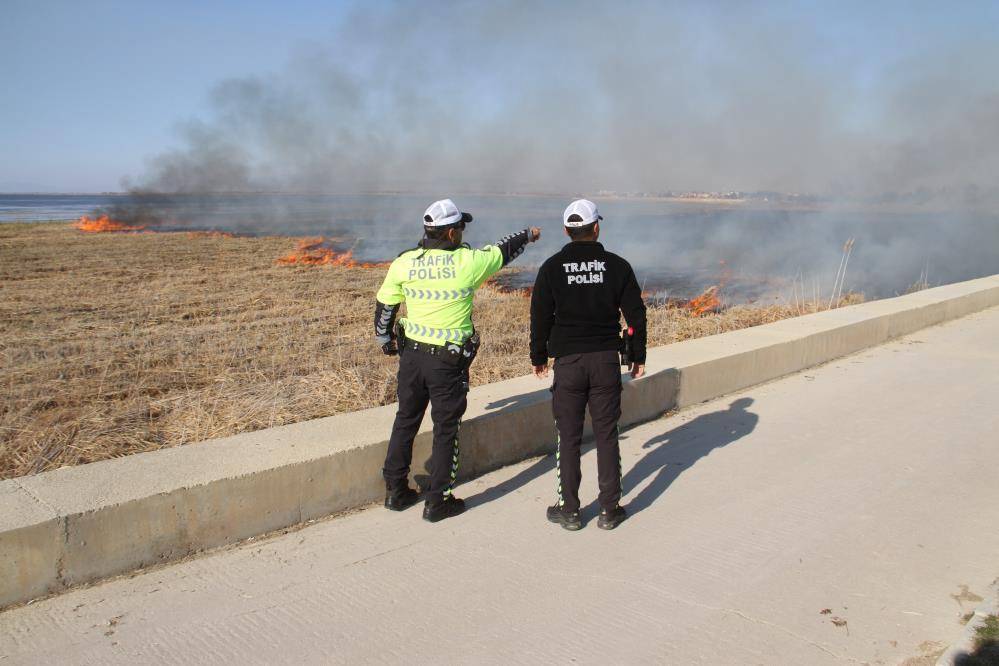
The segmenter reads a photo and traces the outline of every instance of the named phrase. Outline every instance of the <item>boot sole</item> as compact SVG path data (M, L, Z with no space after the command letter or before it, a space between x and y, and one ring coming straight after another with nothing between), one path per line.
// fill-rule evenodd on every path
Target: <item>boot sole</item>
M582 522L577 523L567 522L563 520L556 518L548 518L549 522L559 525L564 529L570 531L579 531L582 527Z
M436 517L430 516L425 511L422 517L425 521L433 523L439 522L443 520L461 515L466 512L467 508L462 502L461 508L457 510L452 509L446 513L440 515Z
M466 511L462 511L457 513L449 513L449 514L437 517L423 516L424 520L431 523L435 523L440 522L449 518L456 517L463 514Z
M622 519L611 522L598 522L598 528L605 530L613 530L626 520L626 518L622 518Z
M402 504L395 504L391 503L388 499L385 500L384 505L385 508L392 511L403 511L419 503L421 497L417 496L413 501L408 503Z
M385 508L392 511L400 512L412 507L416 505L418 501L410 504L402 505L393 505L387 502L384 505Z

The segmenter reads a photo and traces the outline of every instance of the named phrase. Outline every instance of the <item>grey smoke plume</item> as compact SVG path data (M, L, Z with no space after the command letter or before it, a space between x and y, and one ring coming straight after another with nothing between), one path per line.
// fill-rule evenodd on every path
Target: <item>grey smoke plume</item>
M489 3L367 3L355 11L326 44L303 48L282 71L222 82L211 92L212 115L183 125L180 147L154 158L138 187L161 192L185 192L262 190L344 192L380 190L593 192L597 190L774 190L864 196L895 192L982 196L996 194L994 174L999 166L999 81L993 67L999 60L999 40L944 39L899 53L874 70L862 53L852 53L803 11L797 17L739 3L695 9L660 3L546 3L509 1ZM885 41L905 25L884 25Z
M705 190L808 192L825 196L823 212L653 208L639 202L606 202L606 242L634 262L640 275L680 296L691 296L711 282L721 260L739 275L814 280L828 294L844 240L858 238L846 285L879 297L903 289L927 271L932 284L999 272L999 218L984 207L999 202L999 93L999 41L985 28L980 36L923 32L926 39L895 40L909 28L903 11L886 23L861 15L864 6L840 10L886 45L877 59L850 47L850 31L828 29L804 10L722 2L707 8L638 1L552 3L501 1L486 3L363 3L325 44L303 47L281 71L221 82L211 92L211 114L182 124L179 147L153 158L134 190L142 196L112 215L128 219L169 220L227 228L238 210L239 231L360 237L359 256L383 260L417 238L419 214L434 197L454 195L478 217L469 240L485 243L518 225L553 223L535 254L560 246L559 212L572 193ZM413 192L419 197L337 200L335 219L307 199L165 195L251 191L304 193ZM551 201L463 197L474 192L547 192L561 195ZM857 202L894 204L896 211L858 212Z

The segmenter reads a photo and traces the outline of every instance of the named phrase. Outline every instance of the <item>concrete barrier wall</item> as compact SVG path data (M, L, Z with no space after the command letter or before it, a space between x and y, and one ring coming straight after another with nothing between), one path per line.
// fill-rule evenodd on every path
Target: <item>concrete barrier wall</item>
M394 413L392 405L0 482L0 608L77 585L176 558L380 500L384 492L380 472ZM999 304L999 275L649 350L646 378L625 382L622 426L655 418L675 407L684 407L807 368L929 326ZM461 477L467 478L553 449L554 434L548 385L529 375L472 389L461 433ZM414 446L414 470L420 475L430 452L431 424L426 420Z

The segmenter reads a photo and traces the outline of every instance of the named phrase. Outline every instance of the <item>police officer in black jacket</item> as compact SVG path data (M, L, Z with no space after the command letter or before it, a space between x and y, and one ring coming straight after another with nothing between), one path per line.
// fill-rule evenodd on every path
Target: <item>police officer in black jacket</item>
M622 345L620 313L633 331L630 371L634 379L643 376L646 351L646 310L634 272L628 261L605 250L599 242L601 216L593 202L583 199L572 202L563 213L565 231L572 241L545 262L539 270L532 295L530 351L535 374L540 378L548 376L548 357L554 357L553 408L557 437L556 465L559 501L547 510L548 519L571 531L582 528L579 512L580 456L585 410L589 406L597 450L600 513L597 527L613 530L627 517L619 503L621 496L621 466L618 437L622 385L619 355Z

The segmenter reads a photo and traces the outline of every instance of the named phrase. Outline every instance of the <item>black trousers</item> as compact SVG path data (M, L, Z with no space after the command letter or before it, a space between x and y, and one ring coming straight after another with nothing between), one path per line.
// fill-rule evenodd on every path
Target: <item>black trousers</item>
M459 425L467 405L468 371L450 364L441 358L413 350L406 350L401 354L398 375L398 393L399 407L395 418L383 472L388 489L398 488L407 483L413 452L413 442L422 421L428 402L431 406L431 417L433 421L433 448L429 466L430 484L426 497L427 504L441 503L445 496L451 494L457 477L459 452Z
M618 424L621 414L621 395L622 387L620 363L617 351L601 351L563 356L555 359L552 404L557 433L556 466L559 504L569 511L578 511L580 507L579 492L581 478L580 461L585 412L585 407L589 407L597 449L599 501L602 508L613 509L621 499L621 466L618 436Z

